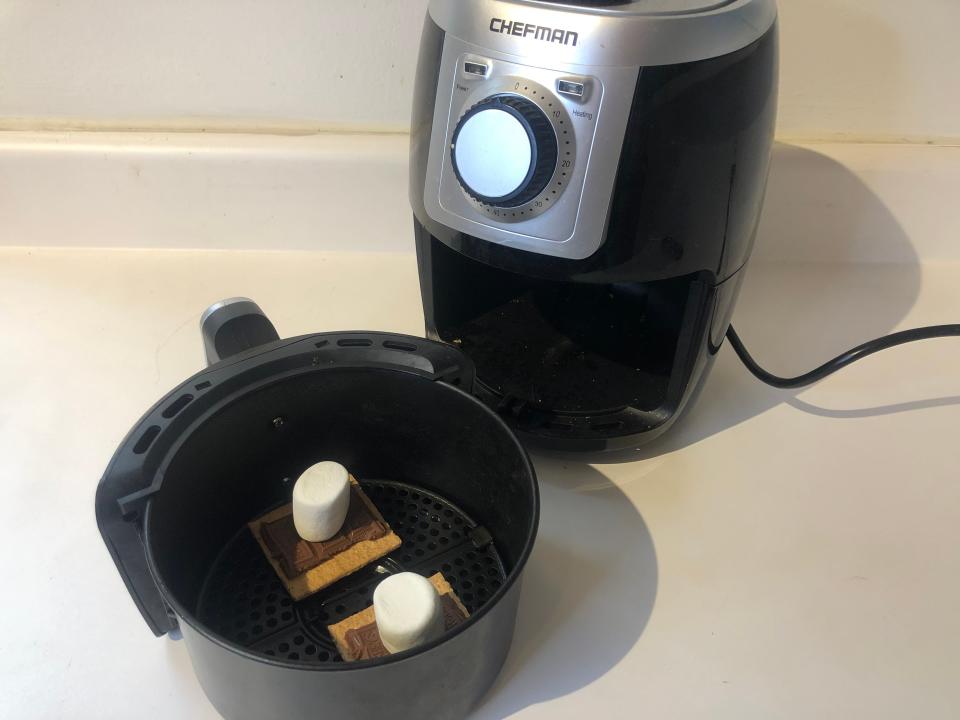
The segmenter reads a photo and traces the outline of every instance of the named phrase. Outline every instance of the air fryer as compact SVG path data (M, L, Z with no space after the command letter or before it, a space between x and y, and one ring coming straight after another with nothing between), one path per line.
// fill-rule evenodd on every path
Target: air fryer
M532 443L568 450L601 450L636 446L665 432L687 406L708 371L729 324L754 241L765 190L776 111L777 85L776 7L773 0L641 0L630 2L552 2L532 0L433 0L425 23L416 82L412 127L410 189L427 334L461 349L476 363L480 396Z

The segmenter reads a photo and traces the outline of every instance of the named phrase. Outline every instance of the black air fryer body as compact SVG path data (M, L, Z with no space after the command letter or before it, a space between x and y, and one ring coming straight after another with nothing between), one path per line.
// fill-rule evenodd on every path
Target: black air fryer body
M636 0L632 2L516 0L433 0L425 23L414 101L411 153L411 196L427 329L430 336L457 345L475 361L484 399L529 439L563 450L628 448L661 434L673 423L706 373L727 329L751 251L765 190L776 111L777 79L776 9L774 0Z

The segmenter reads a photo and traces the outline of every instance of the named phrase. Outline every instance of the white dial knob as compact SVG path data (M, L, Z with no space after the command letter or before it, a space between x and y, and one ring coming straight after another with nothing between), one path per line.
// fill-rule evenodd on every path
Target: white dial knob
M516 192L525 182L530 171L533 149L526 129L517 117L499 108L483 109L467 118L460 130L456 144L456 163L462 182L480 195L490 198L499 198Z
M460 120L453 137L452 160L457 177L464 189L479 202L498 207L516 207L536 197L544 188L555 170L557 161L557 139L549 121L541 109L527 99L511 95L498 95L487 99L471 108Z

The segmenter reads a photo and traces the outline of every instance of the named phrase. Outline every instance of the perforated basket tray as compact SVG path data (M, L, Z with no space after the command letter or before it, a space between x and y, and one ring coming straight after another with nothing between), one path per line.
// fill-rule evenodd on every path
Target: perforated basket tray
M403 542L395 552L299 603L291 599L246 525L228 542L210 568L198 601L197 615L201 622L230 642L267 656L310 663L343 662L326 628L371 605L374 587L389 573L412 571L428 576L441 571L471 613L478 611L505 581L505 569L488 532L447 499L407 484L389 481L360 481L364 490Z

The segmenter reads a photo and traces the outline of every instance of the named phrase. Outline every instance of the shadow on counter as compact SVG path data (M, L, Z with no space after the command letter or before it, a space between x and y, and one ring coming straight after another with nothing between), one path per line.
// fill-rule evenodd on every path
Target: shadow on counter
M888 334L907 316L919 295L923 277L916 252L900 223L879 197L843 164L812 150L779 143L775 146L766 204L755 251L733 321L749 350L762 366L779 375L801 374L861 342ZM875 409L831 411L797 401L799 390L783 391L767 387L751 376L725 342L706 381L699 387L685 413L662 438L634 450L576 458L601 463L631 462L666 454L697 443L786 402L803 411L821 415L855 417L917 409L931 404L953 404L957 399L947 398Z
M658 566L652 537L632 502L599 471L581 462L568 462L544 457L534 457L541 488L541 525L537 542L525 571L515 637L508 660L497 682L473 718L487 720L506 717L532 705L573 693L603 676L623 658L639 640L652 613L657 593Z

